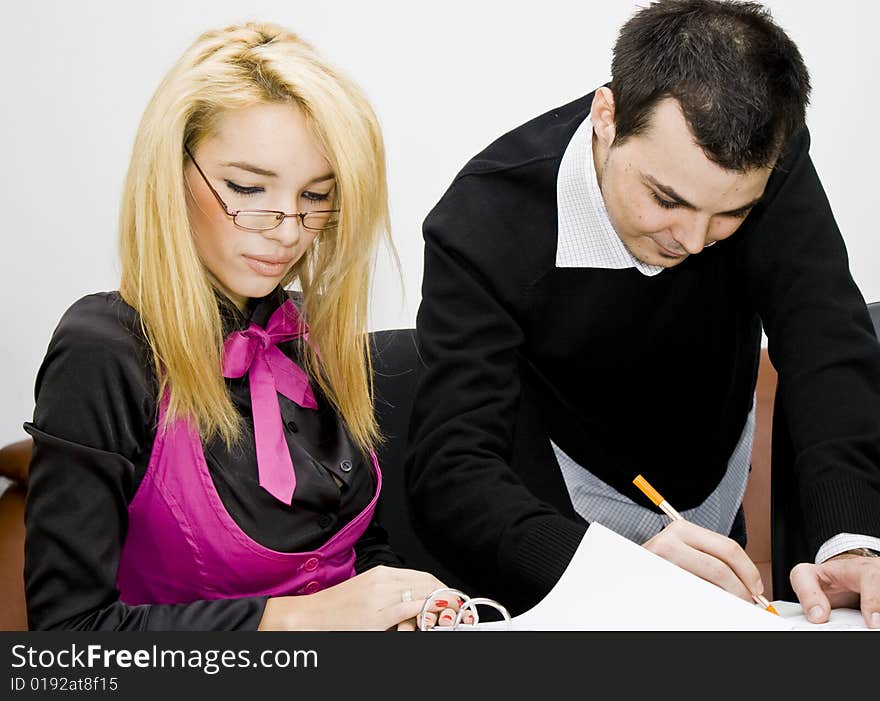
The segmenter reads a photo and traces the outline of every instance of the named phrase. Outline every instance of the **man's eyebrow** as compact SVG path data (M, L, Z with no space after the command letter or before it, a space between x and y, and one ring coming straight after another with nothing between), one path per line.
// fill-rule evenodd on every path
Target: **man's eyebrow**
M762 194L750 202L736 209L720 213L721 215L732 216L736 216L741 215L746 213L758 204L763 199L764 195Z
M672 200L684 207L690 209L698 209L695 206L680 195L672 188L659 182L653 176L643 173L643 177L657 189L663 193ZM763 193L753 200L737 208L719 213L724 216L736 216L748 211L760 202L763 198Z
M655 187L672 200L684 207L691 209L697 209L693 204L680 195L672 188L661 183L652 176L647 174L643 174L643 177Z

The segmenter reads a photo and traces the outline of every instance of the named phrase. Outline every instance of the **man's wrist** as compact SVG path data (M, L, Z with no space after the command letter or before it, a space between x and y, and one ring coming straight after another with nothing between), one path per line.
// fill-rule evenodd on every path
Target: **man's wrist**
M814 558L815 564L820 564L834 557L845 554L849 557L873 557L872 552L880 552L880 536L871 536L864 534L858 534L846 532L841 532L826 540L819 548ZM868 551L861 550L866 547Z
M880 558L880 552L866 547L859 547L846 550L828 558L830 560L841 558L858 557Z

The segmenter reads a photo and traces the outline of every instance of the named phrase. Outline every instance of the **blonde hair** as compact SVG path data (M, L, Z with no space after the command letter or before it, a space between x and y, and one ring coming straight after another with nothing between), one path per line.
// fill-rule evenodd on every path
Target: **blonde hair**
M196 252L185 199L184 144L192 148L212 134L223 112L256 104L291 101L303 111L313 138L336 175L336 205L340 210L337 228L321 233L282 283L285 287L298 278L304 292L303 315L310 327L310 342L304 349L305 370L345 421L352 438L362 450L370 450L379 439L372 403L372 379L367 330L368 287L378 242L384 237L390 247L384 147L378 121L365 96L351 81L326 64L304 40L273 24L250 23L204 33L180 58L160 84L145 111L137 133L123 194L120 218L121 296L138 311L160 380L159 397L169 390L168 421L184 416L193 419L202 437L221 436L229 446L241 435L240 418L232 403L221 370L223 334L219 308L210 276Z

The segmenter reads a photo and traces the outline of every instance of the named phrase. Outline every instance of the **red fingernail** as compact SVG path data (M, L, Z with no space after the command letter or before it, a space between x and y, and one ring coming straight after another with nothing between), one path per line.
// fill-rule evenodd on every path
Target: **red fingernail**
M446 614L441 617L441 620L453 620L453 619L452 615L448 614Z
M458 597L457 600L460 607L464 602L464 601L462 598Z
M435 600L435 605L442 608L446 608L448 606L448 602L445 600Z

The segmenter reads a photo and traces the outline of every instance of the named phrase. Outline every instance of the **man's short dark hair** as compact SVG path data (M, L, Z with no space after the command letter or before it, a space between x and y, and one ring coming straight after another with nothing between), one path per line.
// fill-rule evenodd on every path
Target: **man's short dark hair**
M678 101L694 137L709 159L728 170L742 171L773 165L788 139L803 126L810 92L809 74L797 46L773 20L768 10L758 3L714 0L660 0L637 12L620 30L613 52L611 89L615 100L615 143L645 131L657 102L671 96Z

